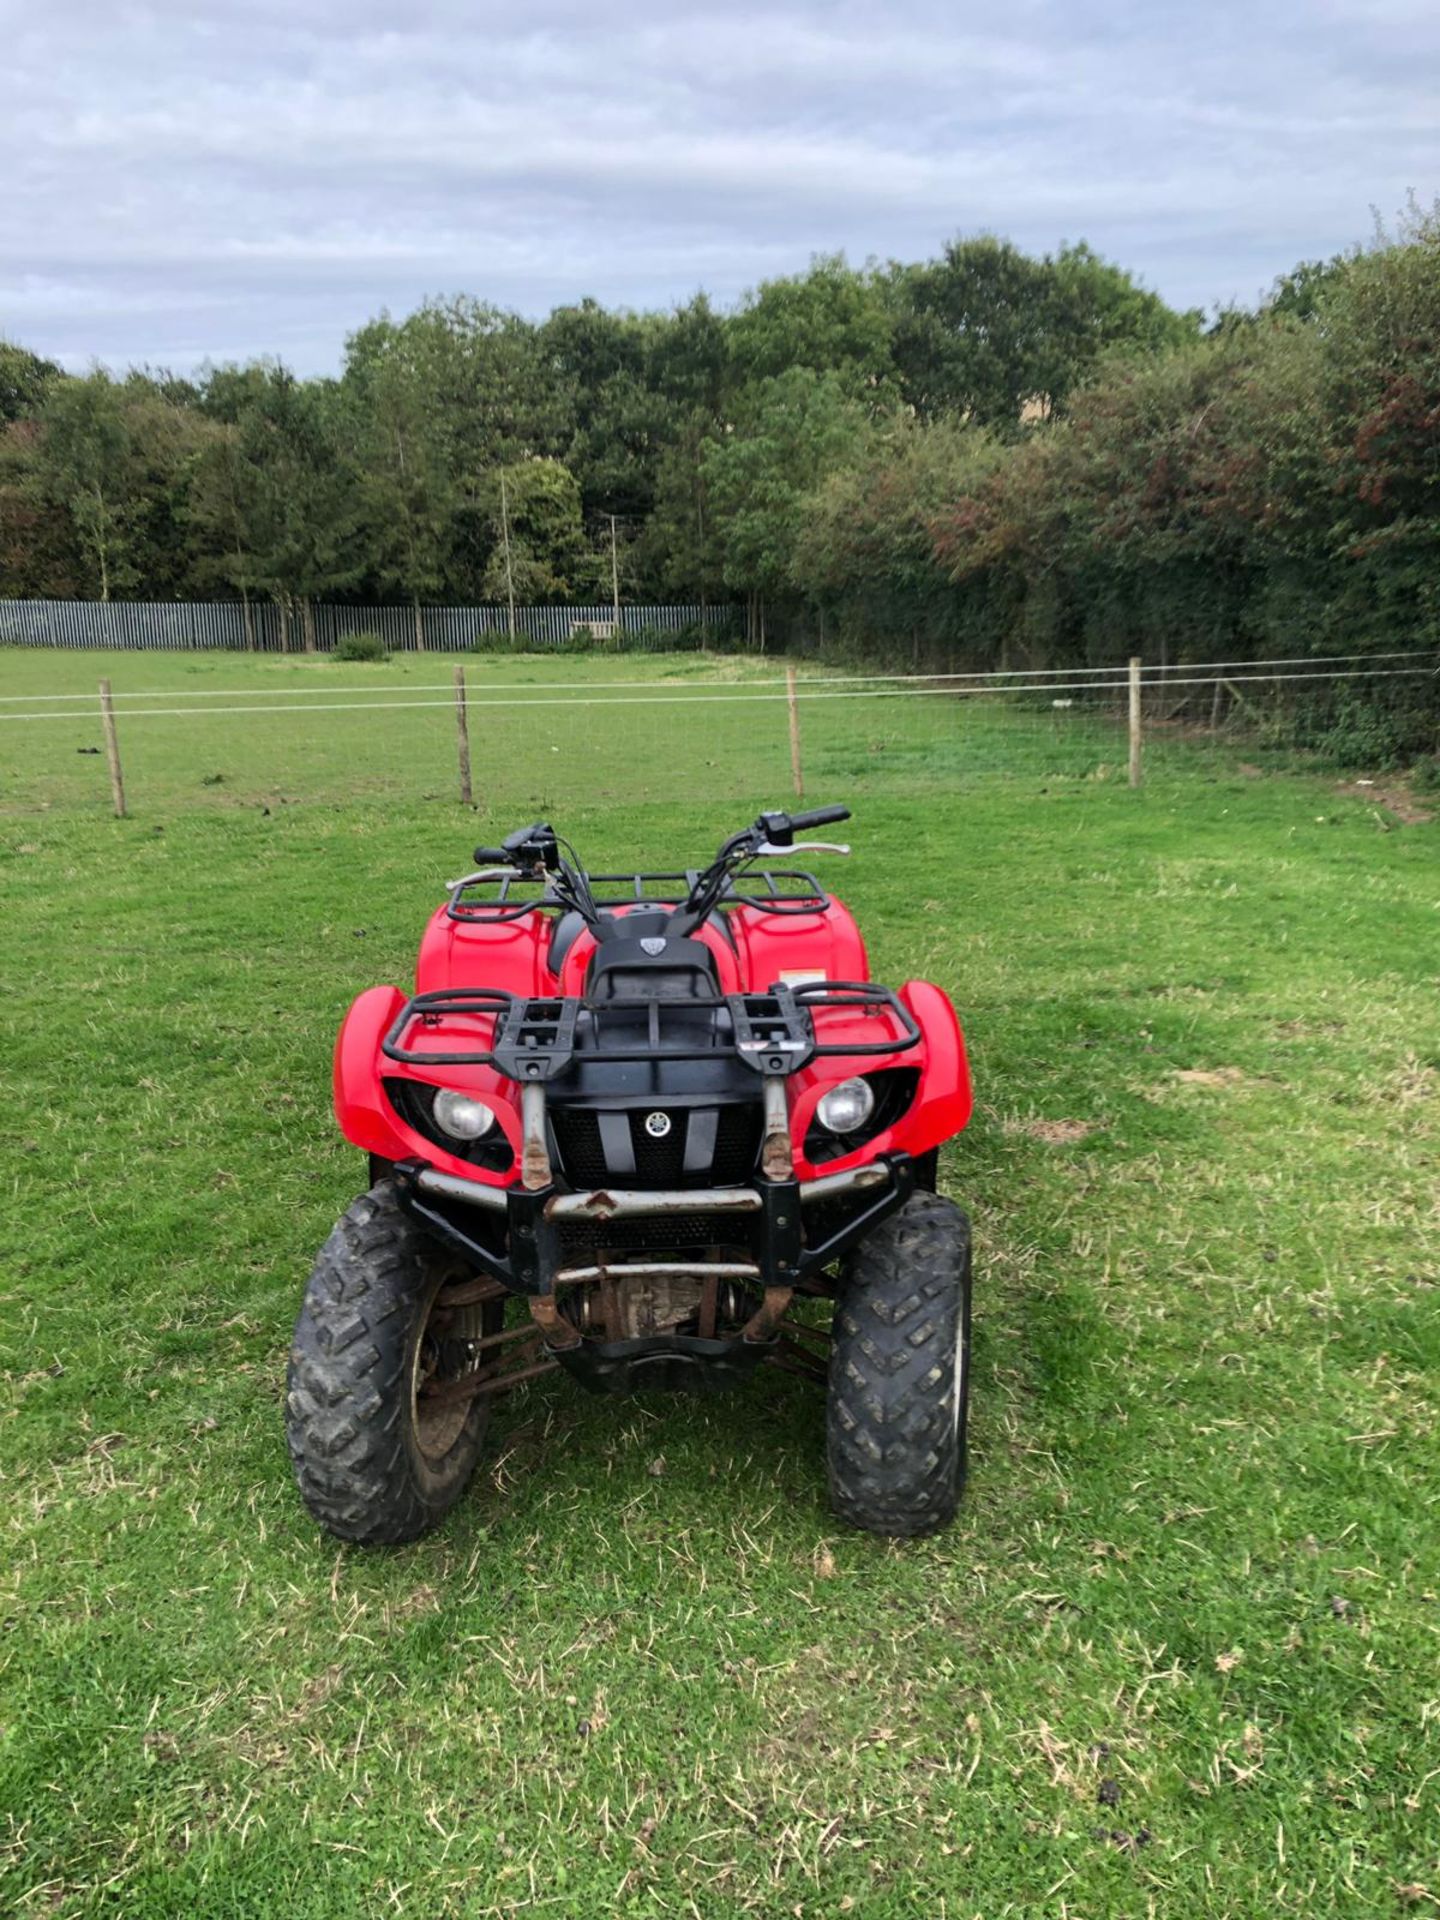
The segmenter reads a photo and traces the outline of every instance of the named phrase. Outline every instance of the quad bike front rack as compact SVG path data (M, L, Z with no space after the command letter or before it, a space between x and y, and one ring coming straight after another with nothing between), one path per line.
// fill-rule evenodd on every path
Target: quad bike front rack
M525 997L490 988L443 989L415 995L402 1007L380 1045L387 1058L408 1066L485 1065L521 1084L549 1081L568 1070L578 1052L601 1055L607 1062L690 1061L732 1050L746 1066L766 1077L787 1077L816 1057L889 1055L913 1049L923 1037L913 1016L891 989L871 983L818 981L791 986L778 983L766 992L708 996L666 1002L646 996L621 996L598 1004L581 998ZM812 1015L823 1008L892 1015L901 1030L874 1041L819 1042ZM411 1045L416 1028L433 1031L445 1020L486 1019L494 1022L488 1044L445 1051ZM606 1038L606 1028L639 1016L646 1021L645 1041L618 1045ZM728 1023L715 1020L699 1023L694 1016L727 1012Z

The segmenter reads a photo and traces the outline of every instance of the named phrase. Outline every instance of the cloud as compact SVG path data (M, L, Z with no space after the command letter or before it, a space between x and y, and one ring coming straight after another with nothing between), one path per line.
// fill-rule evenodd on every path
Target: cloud
M999 231L1034 249L1085 237L1182 306L1253 297L1295 259L1334 252L1369 231L1369 208L1436 191L1440 145L1435 81L1440 15L1409 0L1340 0L1259 10L1228 0L1200 9L1116 0L1016 0L1001 13L928 4L723 6L638 0L621 17L548 0L523 12L471 5L214 0L202 12L163 1L104 12L55 0L11 32L9 73L0 82L0 329L70 363L143 361L185 369L204 358L279 352L307 372L336 366L345 334L383 305L402 312L431 292L463 290L534 314L586 293L629 306L668 304L704 285L722 300L821 251L919 259L957 231Z

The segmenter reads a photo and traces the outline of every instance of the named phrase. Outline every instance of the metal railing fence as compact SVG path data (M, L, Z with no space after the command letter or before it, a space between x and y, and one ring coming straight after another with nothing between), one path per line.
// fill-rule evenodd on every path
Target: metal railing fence
M312 603L308 624L297 605L285 619L274 602L251 600L248 611L241 601L185 602L112 602L0 599L0 645L75 650L329 652L347 635L376 634L391 653L417 651L416 613L413 605ZM719 639L739 632L739 611L730 605L670 604L622 605L619 610L620 643L626 650L675 648L690 631ZM516 640L527 649L553 651L614 646L615 609L610 603L574 606L517 606L512 617ZM419 616L427 651L450 652L503 649L509 642L512 614L506 605L479 604L470 606L422 605ZM588 627L590 639L576 632Z

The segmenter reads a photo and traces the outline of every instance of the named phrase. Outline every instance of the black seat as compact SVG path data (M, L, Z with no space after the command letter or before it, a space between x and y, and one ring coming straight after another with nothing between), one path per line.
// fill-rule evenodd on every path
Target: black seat
M636 998L678 1001L714 999L721 993L714 955L703 942L687 937L671 937L666 931L670 916L665 910L630 913L608 919L599 935L587 978L587 997L596 1004L617 999Z

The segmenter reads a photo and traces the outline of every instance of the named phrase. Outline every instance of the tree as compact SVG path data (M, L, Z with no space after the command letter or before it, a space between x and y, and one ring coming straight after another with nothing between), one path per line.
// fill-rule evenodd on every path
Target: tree
M240 557L240 585L270 594L280 611L282 647L288 647L290 613L299 608L307 650L315 645L310 601L316 596L349 585L361 572L354 491L340 458L342 409L335 382L301 382L280 363L260 362L244 368L215 369L206 382L202 403L206 414L233 429L233 443L224 456L225 478L211 511L219 514Z
M578 305L557 309L538 330L538 347L572 422L564 460L580 483L584 512L614 514L633 521L645 517L654 505L657 466L672 424L672 405L647 376L652 339L668 324L657 317L608 312L589 298Z
M893 375L892 344L896 316L889 286L876 272L851 269L842 255L817 257L806 274L769 281L749 296L727 326L730 371L737 387L778 377L795 368L836 376L840 388L859 398L890 386Z
M940 260L895 271L895 297L899 305L895 353L906 398L926 417L954 414L1007 432L1017 429L1025 415L1041 419L1062 408L1070 392L1092 374L1106 352L1119 349L1152 354L1199 336L1201 315L1176 313L1122 270L1102 260L1083 243L1037 261L1005 241L987 236L950 242Z
M956 500L977 488L1003 459L1005 448L983 430L953 419L927 424L899 410L872 437L861 460L825 474L807 501L790 564L791 580L812 604L871 639L917 644L922 633L936 643L949 639L957 602L953 586L935 551L935 525Z
M1303 261L1276 280L1262 307L1262 313L1271 317L1287 317L1307 321L1315 319L1348 270L1353 256L1337 255L1325 261Z
M40 415L42 434L37 450L37 477L42 494L68 512L93 590L103 602L110 599L112 590L128 591L139 582L132 552L138 505L135 486L138 452L121 389L101 369L83 378L63 381L50 389Z
M63 377L57 365L13 343L0 339L0 425L33 416L38 413L50 391Z
M797 368L752 387L732 433L709 443L703 464L726 585L754 597L760 630L764 632L764 595L781 596L794 591L791 561L803 524L807 500L826 473L859 457L868 429L867 411L847 393L841 377Z
M251 596L263 586L254 544L257 537L257 475L246 458L240 427L231 421L205 420L203 433L192 455L185 494L184 519L192 579L203 592L226 586L240 594L247 645L252 651L256 645Z
M84 562L76 547L70 518L63 505L48 497L41 479L39 446L43 431L35 419L20 419L0 428L0 596L19 598L72 598L83 591Z
M412 601L417 649L425 650L421 595L439 595L446 587L463 492L448 420L436 397L443 383L442 336L433 327L397 328L383 318L350 338L341 392L346 426L346 460L355 480L357 521L366 572L386 591L406 594Z
M723 435L729 397L730 368L726 324L702 294L664 318L651 337L645 378L669 410L666 444L657 466L653 504L637 545L638 569L657 591L697 595L702 605L724 591L722 556L714 536L705 467L706 454Z
M503 467L486 477L484 497L496 539L481 587L487 600L504 600L512 590L516 602L527 603L581 598L596 591L596 563L585 539L579 486L573 474L558 460L541 458Z
M723 557L710 503L706 458L719 440L711 422L697 409L674 429L672 439L661 459L657 473L654 504L639 537L636 561L640 576L652 582L658 594L697 598L702 607L725 593Z

